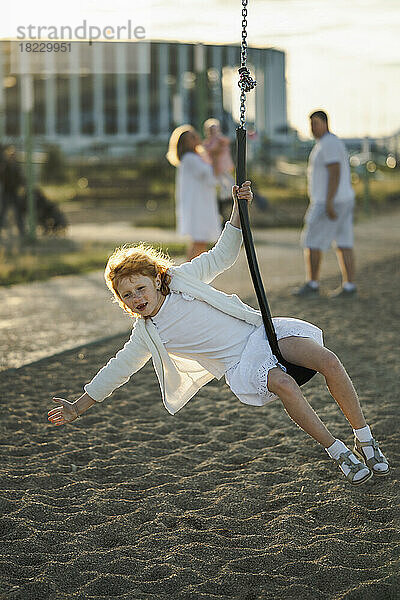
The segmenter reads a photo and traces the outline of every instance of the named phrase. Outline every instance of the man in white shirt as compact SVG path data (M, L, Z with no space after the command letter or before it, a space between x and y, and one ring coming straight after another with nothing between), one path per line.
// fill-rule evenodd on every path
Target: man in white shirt
M354 191L351 184L351 176L348 155L343 142L329 131L328 118L324 111L319 110L310 114L311 130L316 142L310 154L307 173L310 204L305 217L305 225L302 232L302 244L308 281L293 293L300 296L317 296L319 292L319 282L322 253L335 242L337 255L342 277L342 287L331 295L331 297L352 297L356 292L354 281L355 270L353 246L353 227Z

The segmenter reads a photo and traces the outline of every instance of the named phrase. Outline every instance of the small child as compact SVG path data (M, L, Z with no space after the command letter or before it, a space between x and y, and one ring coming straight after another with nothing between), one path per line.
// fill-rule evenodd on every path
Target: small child
M325 378L329 390L353 428L355 436L353 452L340 440L333 437L306 400L296 382L288 375L272 353L266 336L260 312L243 303L236 295L230 296L208 285L216 276L234 264L239 253L242 239L236 195L251 203L252 195L249 180L240 188L233 186L234 203L231 216L215 246L189 262L176 266L162 253L142 245L116 249L109 259L105 271L107 285L122 308L136 319L129 341L85 387L85 393L73 402L60 398L52 398L59 405L48 412L49 421L57 426L72 422L93 405L102 401L123 384L151 358L158 378L165 407L172 415L181 409L197 391L214 377L219 379L223 376L234 394L245 404L262 406L278 396L292 420L324 447L352 485L361 485L373 475L381 476L389 474L389 465L367 425L351 380L337 357L323 345L321 330L307 322L291 318L273 318L282 355L289 361L320 372Z
M232 186L234 185L233 173L234 171L234 165L231 154L229 137L224 136L221 132L219 119L211 118L205 121L203 127L205 138L203 141L203 146L206 151L213 169L219 188L218 198L221 204L230 199Z

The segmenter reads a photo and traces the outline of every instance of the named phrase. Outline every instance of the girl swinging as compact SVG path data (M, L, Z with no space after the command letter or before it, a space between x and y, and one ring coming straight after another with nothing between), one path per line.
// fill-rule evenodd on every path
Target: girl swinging
M129 341L97 374L84 388L85 393L73 402L60 398L52 398L57 406L48 412L48 421L59 426L72 422L92 406L102 401L123 384L151 358L158 378L165 407L172 415L180 410L200 388L214 377L219 379L223 376L234 394L245 404L263 406L278 397L295 423L325 448L329 456L336 462L346 478L352 485L360 485L373 476L388 475L389 466L366 422L354 387L339 359L323 345L321 330L309 323L297 319L277 318L273 319L281 353L286 360L320 372L325 378L329 390L351 425L355 435L353 452L340 440L334 438L305 399L299 387L272 352L266 336L260 312L243 303L236 295L229 296L209 285L216 276L233 265L239 253L242 240L237 197L248 203L252 201L251 182L247 181L240 187L234 185L232 214L215 246L189 262L174 267L168 258L155 250L141 245L116 249L109 259L105 271L106 283L120 306L136 319Z

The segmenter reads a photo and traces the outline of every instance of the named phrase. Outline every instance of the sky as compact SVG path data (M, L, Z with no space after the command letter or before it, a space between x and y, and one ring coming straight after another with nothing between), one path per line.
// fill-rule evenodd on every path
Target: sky
M309 137L308 116L313 109L322 108L329 112L332 131L344 137L375 136L389 135L400 130L400 0L248 0L248 44L261 47L274 47L285 51L289 123L305 137ZM20 0L12 11L12 4L0 23L0 38L15 37L17 26L30 23L75 25L85 19L94 24L124 24L129 17L134 25L145 25L147 39L157 39L211 43L239 43L241 38L241 0L113 0L71 0L63 4L42 0Z

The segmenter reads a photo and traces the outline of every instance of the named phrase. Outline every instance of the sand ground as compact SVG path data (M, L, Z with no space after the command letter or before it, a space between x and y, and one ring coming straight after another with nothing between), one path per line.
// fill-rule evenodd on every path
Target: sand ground
M128 599L133 600L320 600L396 600L400 598L398 448L398 341L400 334L399 284L400 249L382 244L383 255L374 251L360 264L358 298L335 302L324 296L312 301L293 299L288 292L296 274L282 262L272 275L282 283L272 286L270 301L274 315L296 316L314 322L324 330L326 345L339 354L355 382L369 423L393 467L389 478L374 478L359 488L350 487L321 447L292 423L278 400L260 409L241 404L222 381L212 381L173 418L162 406L157 381L149 364L110 398L70 426L55 429L46 420L52 394L73 398L81 393L81 387L125 341L127 333L82 346L0 374L1 413L0 570L0 600ZM319 375L304 388L307 398L335 436L351 444L351 429L327 391ZM339 278L327 269L323 288L334 288ZM395 238L396 228L393 218L388 237ZM381 228L375 237L385 239Z

